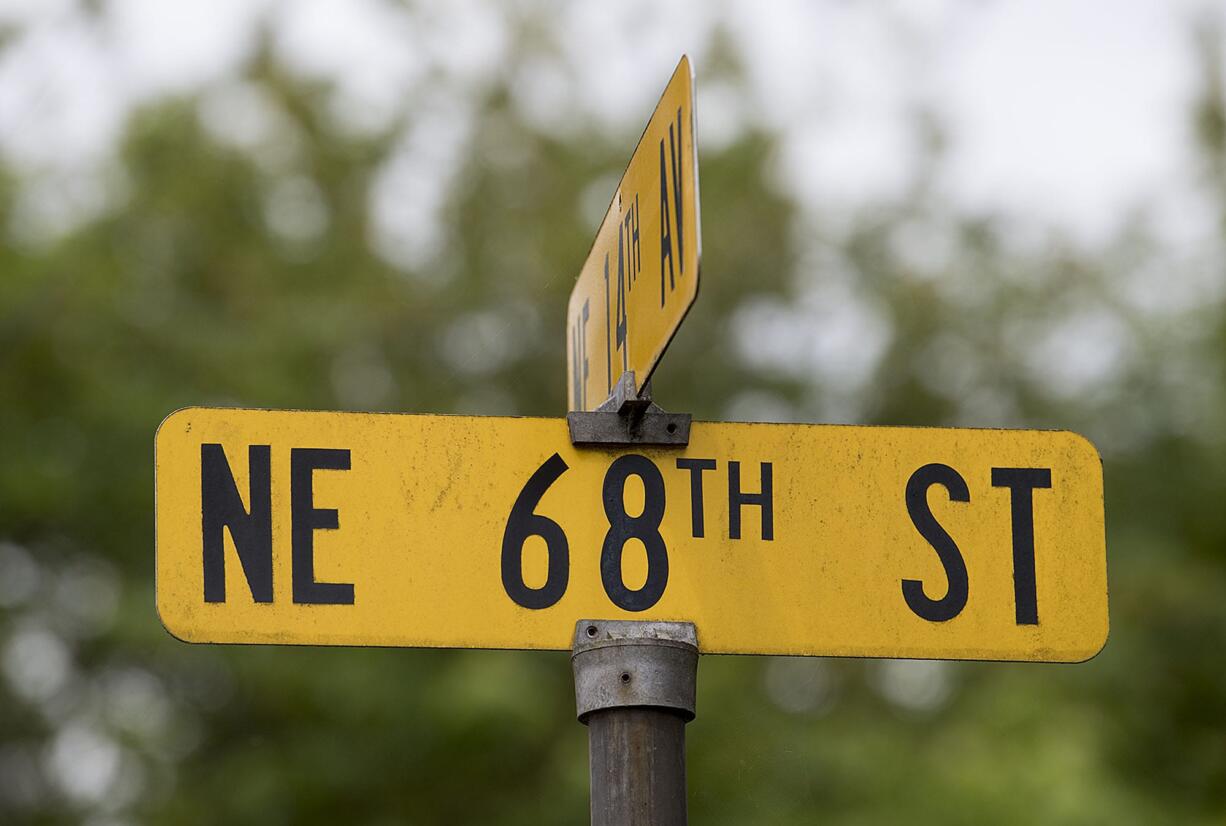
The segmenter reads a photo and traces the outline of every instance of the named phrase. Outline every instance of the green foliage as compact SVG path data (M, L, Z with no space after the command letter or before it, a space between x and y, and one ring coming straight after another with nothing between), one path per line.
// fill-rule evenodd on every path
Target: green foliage
M104 215L49 245L13 243L0 247L0 566L0 626L8 682L0 682L0 821L61 824L109 810L145 823L580 823L586 815L586 731L574 721L568 658L554 653L185 647L161 631L152 607L152 439L160 419L192 404L556 415L564 410L563 306L592 234L588 187L621 169L631 142L584 124L567 136L549 135L518 117L508 87L496 84L478 101L462 168L443 206L438 253L397 265L375 251L369 189L416 110L391 134L354 137L327 116L327 92L285 76L263 55L248 73L286 118L272 147L225 147L200 127L195 98L145 108L129 125L122 151L127 197ZM749 133L702 158L703 294L653 381L661 404L707 419L744 414L884 423L1064 426L1098 438L1105 454L1113 637L1095 662L1070 667L711 658L702 661L698 720L689 727L691 808L694 823L1213 823L1226 816L1226 517L1219 503L1226 484L1226 323L1220 298L1163 315L1128 302L1121 284L1222 266L1220 242L1198 262L1174 257L1140 228L1097 250L1054 237L1021 248L997 219L949 214L922 178L903 200L838 221L802 210L775 187L778 145L770 134ZM1120 364L1105 382L1066 370L1060 349L1032 350L1033 341L1095 323L1120 332ZM877 350L845 371L823 342L824 325L849 318ZM1207 156L1221 164L1221 86L1211 86L1196 114ZM782 362L756 362L741 340L764 323L787 334ZM116 780L100 795L62 763L109 768ZM17 170L0 177L0 220L15 213ZM277 201L307 230L277 228ZM915 253L916 240L942 246L936 258ZM456 351L457 329L474 349Z

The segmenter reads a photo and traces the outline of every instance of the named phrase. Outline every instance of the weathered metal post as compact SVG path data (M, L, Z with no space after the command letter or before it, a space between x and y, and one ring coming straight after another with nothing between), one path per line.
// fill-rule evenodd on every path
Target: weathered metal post
M695 715L698 644L694 624L682 622L605 620L580 620L576 626L572 655L578 720L589 727L591 818L592 826L684 826L687 821L685 769L685 726ZM573 445L622 449L634 446L684 447L689 441L691 415L665 412L652 403L649 385L639 391L632 370L621 375L608 399L594 412L569 412L567 418Z
M577 623L572 655L578 719L589 728L589 741L592 826L684 826L687 821L685 764L685 725L695 717L696 679L699 653L695 628L691 623L600 620L582 620Z

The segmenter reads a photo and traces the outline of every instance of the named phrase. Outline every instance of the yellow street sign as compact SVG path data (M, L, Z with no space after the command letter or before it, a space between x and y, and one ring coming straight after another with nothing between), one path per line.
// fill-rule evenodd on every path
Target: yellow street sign
M168 416L156 436L156 600L163 623L176 637L195 642L568 649L579 618L692 621L704 652L1053 661L1080 661L1097 654L1107 638L1108 620L1101 462L1089 441L1067 432L694 422L688 447L574 448L561 419L299 412L191 408Z
M645 384L697 295L701 250L692 68L687 57L682 57L633 154L574 287L568 305L567 334L569 411L593 410L606 400L623 371L634 371L641 387Z

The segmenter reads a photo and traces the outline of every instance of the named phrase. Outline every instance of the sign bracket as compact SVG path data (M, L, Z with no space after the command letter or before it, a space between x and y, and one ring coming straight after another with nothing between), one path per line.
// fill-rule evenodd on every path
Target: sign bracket
M572 444L576 446L643 445L688 446L692 414L666 412L651 400L650 379L641 390L637 389L634 371L626 371L619 378L607 400L594 411L573 411L566 414Z

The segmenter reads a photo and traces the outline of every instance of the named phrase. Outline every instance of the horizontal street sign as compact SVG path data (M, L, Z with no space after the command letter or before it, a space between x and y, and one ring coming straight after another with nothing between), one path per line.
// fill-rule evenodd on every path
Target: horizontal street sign
M641 387L648 379L697 295L701 250L692 68L687 57L681 59L629 162L570 296L567 319L568 389L569 411L591 411L605 401L623 371L634 371Z
M169 415L156 434L156 600L163 623L176 637L197 642L569 649L578 618L692 621L703 652L1056 661L1083 661L1101 650L1108 628L1101 461L1090 442L1069 432L696 422L687 447L574 448L562 419L297 412L190 408Z

